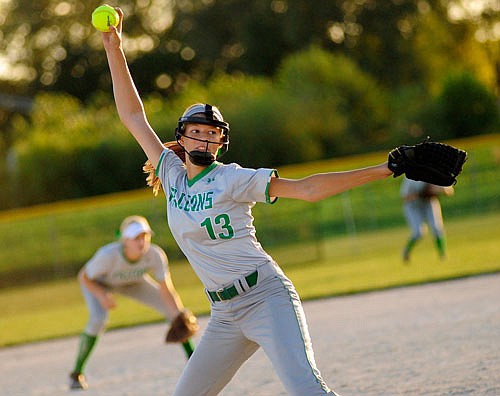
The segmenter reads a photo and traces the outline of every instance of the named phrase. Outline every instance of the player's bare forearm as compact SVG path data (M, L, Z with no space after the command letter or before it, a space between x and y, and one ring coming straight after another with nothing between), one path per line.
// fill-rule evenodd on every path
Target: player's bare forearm
M140 115L142 116L144 112L143 104L138 93L129 70L123 50L120 48L115 49L110 49L106 51L113 84L113 90L116 106L121 120L128 127L133 125L135 119Z
M387 168L387 162L376 166L341 172L332 172L315 174L301 179L295 180L279 178L272 178L270 184L269 191L269 195L273 197L293 198L313 202L318 201L354 188L374 181L384 179L393 173Z
M117 9L120 19L119 23L117 27L111 27L109 32L102 33L102 38L112 78L115 101L120 118L128 126L138 114L143 114L144 110L142 101L138 93L129 70L122 44L122 35L123 13L118 7Z
M173 284L169 278L164 282L160 282L160 294L163 301L167 309L170 319L175 318L184 308L183 304L176 290L173 286Z
M98 299L103 308L108 309L113 309L117 305L112 293L98 283L94 281L88 277L84 268L79 272L78 278L79 282L91 293Z
M150 161L156 167L163 148L162 142L149 124L147 119L142 101L133 81L122 46L121 32L122 26L123 13L118 8L120 16L120 24L115 30L113 27L109 33L103 33L103 41L107 57L112 79L114 96L117 109L120 119L125 126L131 133L140 145Z
M117 109L120 119L141 146L151 163L156 167L163 148L162 143L147 121L142 102L136 89L129 71L122 49L113 49L107 51L108 60L112 78L115 101Z

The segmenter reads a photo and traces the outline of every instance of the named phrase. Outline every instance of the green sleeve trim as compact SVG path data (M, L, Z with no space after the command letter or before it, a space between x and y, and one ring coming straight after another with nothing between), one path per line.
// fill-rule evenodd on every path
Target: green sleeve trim
M161 166L163 160L166 154L166 148L161 154L159 159L158 164L155 170L155 175L158 176L159 174L159 170Z
M278 197L272 197L275 199L271 199L270 195L269 197L269 191L270 181L273 176L278 177L279 177L278 171L275 169L271 170L271 171L269 180L267 184L265 193L266 195L266 203L273 204L278 201Z

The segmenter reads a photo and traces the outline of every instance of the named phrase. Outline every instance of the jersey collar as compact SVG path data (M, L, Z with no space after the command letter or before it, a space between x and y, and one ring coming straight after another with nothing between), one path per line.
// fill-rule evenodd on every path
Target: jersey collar
M220 164L219 162L215 161L192 179L188 179L188 185L189 187L193 186L196 182L205 176L213 170L216 166Z

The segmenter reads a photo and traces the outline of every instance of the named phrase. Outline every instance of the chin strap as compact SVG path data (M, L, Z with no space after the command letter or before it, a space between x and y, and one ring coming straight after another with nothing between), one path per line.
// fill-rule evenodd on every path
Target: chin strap
M188 155L190 162L194 164L194 165L203 166L207 166L212 164L215 160L215 157L210 153L211 152L205 151L194 150L190 152L186 152Z

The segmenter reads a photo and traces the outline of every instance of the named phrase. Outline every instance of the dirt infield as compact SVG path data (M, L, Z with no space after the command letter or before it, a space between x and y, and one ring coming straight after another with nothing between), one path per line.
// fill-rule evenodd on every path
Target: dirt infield
M357 395L372 396L413 395L500 395L500 274L496 274L446 282L308 302L304 303L313 340L318 365L328 383L343 396ZM178 345L166 346L161 343L165 325L150 325L108 332L102 338L87 368L87 375L91 388L84 393L67 391L67 377L75 356L78 341L76 337L16 347L0 349L0 394L8 396L50 396L76 394L107 396L134 396L171 395L177 379L185 363L184 353ZM221 395L277 396L286 394L265 355L260 350L244 365ZM202 330L208 318L201 317Z

